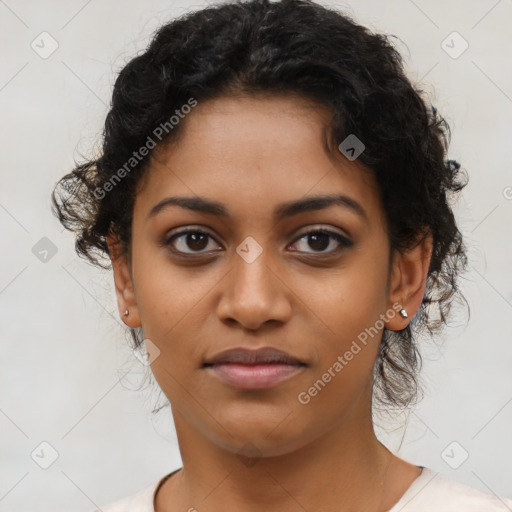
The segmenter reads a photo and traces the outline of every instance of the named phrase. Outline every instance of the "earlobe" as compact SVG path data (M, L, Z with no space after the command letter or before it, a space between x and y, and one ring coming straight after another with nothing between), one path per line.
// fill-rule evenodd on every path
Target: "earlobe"
M113 269L116 295L121 318L129 327L136 328L141 326L140 320L129 263L127 260L126 254L122 253L120 245L117 236L110 234L106 239Z
M390 279L389 298L389 307L398 312L384 324L388 330L401 330L406 327L419 308L424 297L426 282L432 254L433 240L430 232L421 238L420 242L410 249L401 253L396 252L393 257Z

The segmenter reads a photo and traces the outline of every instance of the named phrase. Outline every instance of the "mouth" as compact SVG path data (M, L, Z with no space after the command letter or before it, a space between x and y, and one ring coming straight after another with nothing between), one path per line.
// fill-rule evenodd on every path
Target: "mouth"
M269 347L264 347L256 350L240 348L224 351L204 363L203 367L213 376L233 387L245 390L254 390L271 388L291 378L304 370L307 364L282 351Z

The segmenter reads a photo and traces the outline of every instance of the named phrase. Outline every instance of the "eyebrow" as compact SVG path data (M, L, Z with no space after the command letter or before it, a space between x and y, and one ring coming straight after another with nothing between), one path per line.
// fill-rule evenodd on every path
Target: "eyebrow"
M278 206L274 211L274 221L278 222L284 219L301 213L315 211L325 209L331 206L337 205L350 209L368 223L369 220L365 210L357 201L345 195L323 195L319 196L311 196L301 199L284 203ZM231 215L225 205L219 202L199 197L167 197L155 205L150 211L148 215L148 219L153 217L163 210L171 206L178 206L187 209L207 214L230 219Z

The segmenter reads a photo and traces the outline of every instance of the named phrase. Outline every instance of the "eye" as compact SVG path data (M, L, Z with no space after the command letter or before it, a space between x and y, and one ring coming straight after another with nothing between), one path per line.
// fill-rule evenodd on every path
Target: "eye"
M210 247L208 250L209 240L215 240L210 234L202 230L195 228L189 228L178 232L166 238L161 245L172 247L173 252L186 255L201 254L220 250ZM353 247L353 242L344 236L336 232L321 228L305 232L294 242L294 246L304 240L308 240L302 245L308 245L314 251L300 250L298 252L305 252L311 254L333 254L338 252L345 248ZM324 250L329 248L330 246L332 250ZM333 244L336 247L332 248Z
M320 254L333 254L338 252L345 248L348 248L354 245L352 241L340 234L336 232L325 229L315 229L302 234L295 243L296 244L305 238L307 241L302 245L307 245L315 250L311 252L305 251L299 251L304 252L311 254L319 253ZM337 248L325 251L325 249L333 245L339 244Z
M203 251L208 246L209 240L214 238L208 233L204 231L192 228L190 229L183 230L167 238L163 241L163 245L173 247L172 251L183 254L200 254L210 252L216 249L211 249L207 251ZM190 253L185 249L191 249Z

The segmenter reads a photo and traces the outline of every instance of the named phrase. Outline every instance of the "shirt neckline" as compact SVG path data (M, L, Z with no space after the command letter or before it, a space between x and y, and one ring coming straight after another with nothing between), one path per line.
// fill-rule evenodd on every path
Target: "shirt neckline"
M161 478L153 488L153 492L151 492L150 496L150 500L148 504L149 506L148 510L152 512L155 512L155 504L156 496L159 490L164 483L173 475L182 469L183 468L179 468Z
M419 466L422 471L410 485L399 499L387 512L397 512L417 495L419 491L429 483L437 474L437 473L424 466ZM157 493L163 484L173 475L183 468L179 468L161 478L153 488L153 491L150 495L149 509L151 512L155 512L155 501Z

